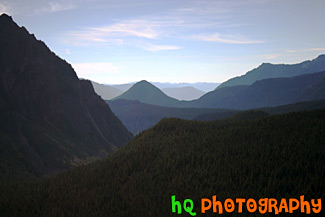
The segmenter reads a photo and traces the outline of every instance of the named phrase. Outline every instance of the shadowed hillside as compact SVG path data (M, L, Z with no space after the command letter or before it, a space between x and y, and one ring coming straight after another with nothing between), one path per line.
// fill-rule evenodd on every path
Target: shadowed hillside
M305 200L324 198L325 151L324 147L325 135L321 129L325 129L325 110L321 111L293 113L256 120L229 120L210 122L187 121L176 119L164 119L159 124L135 137L131 142L103 161L84 167L80 167L52 178L35 182L19 183L2 183L0 202L3 216L35 216L35 212L42 216L114 216L118 217L127 216L175 216L171 212L171 196L176 195L176 200L183 201L186 197L194 200L194 211L200 216L217 216L210 210L205 214L200 214L200 198L210 198L215 194L221 202L227 198L253 198L257 200L261 198L298 198L305 194ZM280 216L306 216L297 210L290 214ZM253 216L244 208L240 216ZM256 216L274 216L274 213L261 215L257 211ZM179 216L189 216L186 212ZM310 216L322 216L318 214Z
M244 85L220 88L206 94L199 99L191 102L191 106L195 107L210 108L220 108L243 109L248 109L266 107L277 106L305 101L311 101L325 99L325 88L324 90L325 82L325 70L324 72L312 73L294 77L284 78L273 78L261 80L256 82L251 85Z
M53 174L76 165L88 162L98 158L103 157L117 149L132 138L131 134L111 111L109 107L94 91L90 82L85 80L80 81L70 64L56 56L43 42L37 40L34 35L30 35L24 27L20 27L8 16L4 14L0 16L0 132L1 153L0 151L1 162L0 166L2 178L9 176L16 176Z

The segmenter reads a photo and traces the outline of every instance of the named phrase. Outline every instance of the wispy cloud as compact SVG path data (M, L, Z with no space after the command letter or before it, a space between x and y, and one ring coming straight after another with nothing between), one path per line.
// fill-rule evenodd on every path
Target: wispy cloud
M292 53L307 52L312 52L325 51L325 48L305 48L307 49L292 50L286 50L287 53Z
M193 36L190 38L201 41L214 42L224 43L237 44L249 44L264 43L264 41L253 40L247 39L240 37L232 35L222 35L218 33L214 33L216 34L207 35L203 35Z
M159 24L152 22L144 20L129 20L129 21L118 23L113 25L105 26L97 28L89 28L89 32L92 33L96 33L104 37L107 36L133 36L146 38L151 39L157 38L159 34L155 29L155 27L159 26Z
M40 8L41 9L36 9L35 12L36 14L49 13L53 13L65 11L71 10L76 8L77 6L71 1L55 1L57 2L52 1L50 2L48 2L45 6Z
M57 12L70 10L75 8L76 6L74 4L65 2L50 2L48 3L49 7L49 11L52 12Z
M160 23L143 20L136 19L134 20L130 20L124 21L109 25L98 27L85 28L81 30L74 31L68 32L65 36L65 42L76 45L99 43L117 44L120 45L124 43L123 37L135 37L149 39L155 39L159 37L161 33L157 29L160 25Z
M0 3L0 14L4 14L3 13L11 15L12 14L10 10L9 6L3 3Z
M177 50L182 49L182 47L169 45L158 45L148 44L144 46L140 46L145 50L155 52L159 51L172 50Z
M78 76L78 77L91 79L93 77L99 77L102 75L104 76L108 74L114 74L118 72L119 71L118 67L111 63L103 62L100 62L96 63L72 63L72 65L76 72Z
M265 54L263 55L257 55L257 59L258 58L262 60L270 60L275 59L281 56L281 54Z
M162 11L157 14L153 15L153 13L124 20L114 21L107 25L85 27L78 29L66 33L63 40L70 45L79 46L100 45L113 46L120 45L138 47L150 51L173 50L182 49L177 45L166 45L166 38L177 40L181 43L184 39L191 40L213 42L233 44L248 44L265 43L261 40L252 40L236 35L228 35L222 34L225 28L229 29L241 27L248 24L242 23L232 22L232 18L242 1L231 2L223 0L219 1L203 0L201 1L184 1L182 7ZM209 32L218 32L210 35L203 34ZM194 31L197 35L189 37ZM252 4L256 0L247 0ZM155 44L163 44L161 45L153 45L153 40ZM231 32L241 32L235 30Z
M311 49L307 49L310 51L325 51L325 48L309 48Z

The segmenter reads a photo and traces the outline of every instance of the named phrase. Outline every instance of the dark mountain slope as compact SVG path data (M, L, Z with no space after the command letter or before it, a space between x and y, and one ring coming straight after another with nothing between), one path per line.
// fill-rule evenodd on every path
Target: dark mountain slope
M165 119L151 129L140 134L131 142L105 160L85 167L80 167L68 172L49 179L30 184L10 183L1 188L0 204L4 216L35 216L35 212L41 216L97 216L134 217L145 216L190 216L185 212L181 215L173 214L171 210L171 196L176 194L176 200L183 202L186 197L194 200L194 210L198 216L217 216L210 210L205 214L200 213L201 198L210 198L216 194L218 200L223 201L227 198L243 198L247 199L252 198L257 201L261 198L277 198L279 208L280 198L295 198L299 200L300 195L305 195L305 200L324 198L325 151L324 147L325 135L322 131L325 127L325 111L321 111L294 113L251 121L247 120L239 121L231 120L211 122L185 121L177 119ZM265 216L258 213L248 213L245 204L241 216ZM288 216L306 216L299 208ZM264 215L274 217L274 211ZM238 212L237 211L224 216L232 216ZM280 216L287 216L282 209ZM320 214L310 216L323 216Z
M248 110L240 112L241 111L235 110L236 111L237 111L238 116L234 115L234 119L235 118L238 117L251 118L249 117L255 118L259 118L265 116L268 114L274 115L275 114L283 114L293 112L309 111L318 110L324 110L325 108L325 100L320 100L318 101L312 101L302 102L280 106L274 107L259 108L258 110ZM216 113L211 113L201 114L192 119L195 119L193 120L212 121L222 119L224 119L224 117L220 117L220 112L214 112Z
M309 61L305 61L301 63L289 65L290 64L276 64L276 65L268 63L264 63L258 67L248 72L244 75L230 79L216 88L221 88L229 86L244 85L248 85L252 84L257 81L268 78L291 77L317 72L324 71L325 69L325 55L319 55L316 59Z
M120 99L137 100L143 103L145 103L155 105L177 107L180 101L177 100L168 96L164 93L158 88L148 82L143 80L143 81L138 82L135 84L129 89L121 95L113 99L113 100Z
M90 82L85 80L80 81L70 64L56 56L43 42L36 40L35 35L30 35L24 27L18 27L8 15L0 15L0 111L1 123L0 127L1 141L1 169L6 170L7 174L16 174L16 169L24 171L28 167L28 173L35 174L47 174L56 172L96 157L103 156L130 140L132 136L118 119L111 111L107 104L96 95Z
M299 99L307 101L316 100L320 100L325 99L325 77L323 77L319 79L319 80L306 90L304 92Z
M324 72L314 73L288 78L278 78L266 79L256 82L251 85L247 85L219 88L203 96L199 99L191 102L193 107L217 108L248 109L266 107L277 106L309 100L317 100L324 99L324 95L325 95L323 86L325 75L325 70Z

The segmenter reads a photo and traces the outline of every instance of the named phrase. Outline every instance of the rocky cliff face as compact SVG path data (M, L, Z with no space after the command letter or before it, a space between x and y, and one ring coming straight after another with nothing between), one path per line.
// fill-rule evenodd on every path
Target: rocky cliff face
M1 156L4 160L1 164L1 168L8 174L15 173L16 169L26 171L33 174L46 174L58 171L79 163L88 161L96 157L101 157L116 149L131 139L132 135L112 112L107 104L96 94L90 82L85 80L80 81L70 64L56 56L43 42L37 40L34 35L30 35L24 27L19 27L8 15L0 15L0 22L0 128ZM14 165L8 169L7 164Z

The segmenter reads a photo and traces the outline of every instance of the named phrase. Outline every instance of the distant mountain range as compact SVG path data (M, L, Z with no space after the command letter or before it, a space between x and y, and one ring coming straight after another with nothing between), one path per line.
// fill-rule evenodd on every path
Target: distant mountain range
M298 76L272 78L264 79L256 81L249 85L241 85L221 87L205 94L198 99L189 101L179 100L168 96L152 84L146 81L142 81L135 84L127 91L114 99L122 99L137 100L143 103L168 107L218 108L243 109L248 109L283 105L306 101L311 101L325 99L325 83L324 79L325 69L325 55L322 55L312 61L307 61L303 63L294 65L285 65L275 66L275 68L282 69L290 68L285 71L290 71L291 67L297 68L301 67L304 69L321 69L323 65L323 72L312 72L300 69L299 73L291 73L296 74L306 73ZM264 74L262 67L254 72ZM269 69L274 66L269 64L267 68Z
M174 98L178 100L192 100L197 99L206 93L205 91L202 91L196 88L196 86L200 88L205 89L210 91L215 89L219 84L217 83L199 83L201 82L195 83L166 83L152 82L152 84L157 87L168 96ZM92 81L92 83L97 94L101 96L103 99L108 100L112 99L122 94L135 84L137 82L131 83L114 85L102 84Z
M117 89L121 90L123 94L125 91L126 91L136 83L137 82L133 82L131 83L121 84L111 85L107 84L105 85L110 86Z
M205 108L221 108L244 109L248 109L283 105L305 101L308 101L325 99L325 71L322 72L307 74L294 77L280 78L274 78L266 79L254 82L252 85L242 85L218 88L214 91L208 93L197 100L191 102L190 106Z
M165 88L161 89L165 94L173 98L180 100L192 100L197 99L204 95L206 93L191 86L185 86L187 87L169 88Z
M34 35L30 35L24 27L20 27L8 16L4 14L0 16L0 124L1 161L0 168L2 178L9 176L38 176L52 174L77 165L92 161L114 151L131 139L132 135L124 126L120 120L112 113L109 107L94 91L91 82L84 80L79 80L71 65L58 57L42 42L37 40Z
M194 88L199 90L203 92L208 92L213 90L219 86L220 84L221 83L205 82L204 82L184 83L177 83L151 82L152 84L161 89L170 88L177 88L190 87L194 87Z
M218 86L218 89L225 87L231 86L244 85L250 85L257 81L269 78L292 77L310 73L325 71L325 55L321 55L316 58L312 60L305 61L301 63L289 65L290 64L278 64L262 63L259 67L252 70L241 76L232 78Z
M203 82L185 83L186 82L181 83L177 83L161 82L149 82L160 89L171 88L179 88L188 87L193 87L203 92L208 92L213 90L218 87L219 84L220 86L220 83L207 82ZM130 88L130 87L136 83L137 82L130 82L132 83L120 84L105 84L111 86L112 86L123 91L124 92Z

